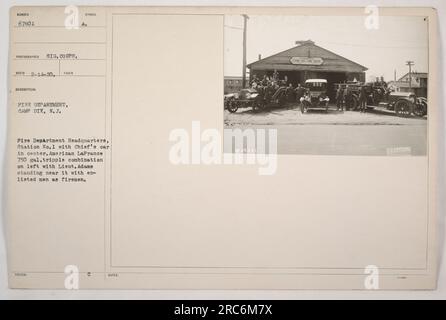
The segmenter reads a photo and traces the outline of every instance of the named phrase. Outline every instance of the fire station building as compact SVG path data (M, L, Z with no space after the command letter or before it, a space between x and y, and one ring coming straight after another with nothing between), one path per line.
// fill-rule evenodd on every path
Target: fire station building
M357 63L316 45L312 40L306 41L296 41L296 46L284 51L248 64L247 67L250 71L250 78L256 75L261 79L264 75L271 76L276 69L279 74L279 78L283 80L286 75L288 82L295 86L299 83L304 84L307 79L326 79L328 83L328 96L334 96L334 84L350 81L358 81L365 82L365 72L367 68Z

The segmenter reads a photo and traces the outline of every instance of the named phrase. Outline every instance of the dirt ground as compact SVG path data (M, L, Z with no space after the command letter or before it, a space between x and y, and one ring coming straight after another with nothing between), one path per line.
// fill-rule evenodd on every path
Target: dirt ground
M249 109L239 110L235 113L225 112L225 128L256 129L277 129L277 153L282 154L335 155L385 156L394 155L406 155L419 156L426 155L427 149L427 118L411 117L407 118L396 116L394 112L381 109L370 110L364 114L357 111L336 111L336 107L331 107L328 112L324 110L313 110L303 114L297 106L289 106L288 108L274 109L269 111L255 112ZM233 147L225 142L225 152L234 152Z
M255 125L303 125L312 124L319 125L323 124L342 125L421 125L426 124L426 117L422 118L413 117L405 118L396 116L394 112L378 108L370 109L365 114L358 111L337 111L335 106L331 106L328 112L324 110L309 110L308 113L302 114L298 105L289 105L288 107L259 112L255 112L250 109L240 109L235 113L231 113L225 110L224 121L226 127L233 127Z

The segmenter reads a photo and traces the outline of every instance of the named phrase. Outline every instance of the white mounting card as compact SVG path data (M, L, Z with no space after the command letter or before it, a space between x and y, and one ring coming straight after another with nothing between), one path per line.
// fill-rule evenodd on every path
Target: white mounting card
M10 12L10 33L7 183L8 282L11 288L288 289L435 289L437 274L436 215L437 133L439 106L437 98L438 82L437 14L431 8L331 8L287 7L13 7Z

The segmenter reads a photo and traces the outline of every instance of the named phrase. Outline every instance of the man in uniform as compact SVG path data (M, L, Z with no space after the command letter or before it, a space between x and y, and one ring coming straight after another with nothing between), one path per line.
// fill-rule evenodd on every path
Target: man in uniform
M261 81L262 82L260 82L263 87L266 87L268 83L267 77L268 76L264 75Z
M259 95L258 98L260 103L262 107L265 105L265 91L266 87L260 84L259 84L256 89Z
M268 104L270 102L275 91L274 87L272 82L268 82L268 84L265 88L265 103Z
M277 70L275 69L272 76L272 80L273 82L277 82L279 79L279 74Z
M349 109L351 100L351 91L348 84L346 86L343 92L343 98L345 105L345 110Z
M337 110L339 110L344 111L343 96L343 90L341 85L339 84L338 88L336 92L336 100Z
M295 95L294 89L292 84L290 83L287 88L286 91L287 102L292 102L295 100L294 93Z
M260 83L259 79L258 79L257 75L254 75L252 78L250 85L251 87L255 89Z
M367 97L366 86L364 85L362 85L360 89L359 100L359 106L360 112L366 112L367 104Z
M299 104L300 102L301 97L303 97L305 90L301 85L300 83L299 83L295 91L296 91L296 100Z

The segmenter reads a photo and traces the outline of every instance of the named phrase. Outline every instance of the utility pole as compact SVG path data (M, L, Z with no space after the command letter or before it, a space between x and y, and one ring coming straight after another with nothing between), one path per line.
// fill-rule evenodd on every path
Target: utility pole
M412 61L407 61L406 64L407 65L409 66L409 90L412 91L412 67L414 64L414 62Z
M247 28L247 20L249 19L248 15L244 14L243 15L242 15L244 19L243 34L243 61L242 80L242 87L245 88L246 86L246 46Z

